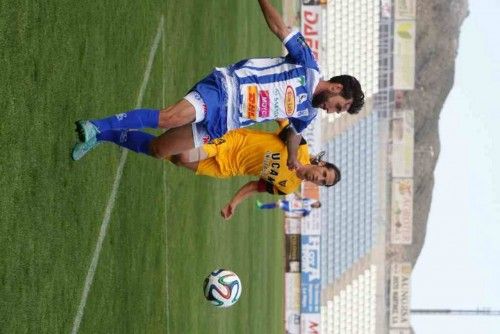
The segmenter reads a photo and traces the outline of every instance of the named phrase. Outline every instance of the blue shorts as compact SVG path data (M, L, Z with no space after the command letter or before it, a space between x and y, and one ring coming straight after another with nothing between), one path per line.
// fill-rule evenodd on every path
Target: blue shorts
M190 92L193 91L197 92L201 97L206 106L205 116L204 119L194 125L201 130L205 130L212 139L221 137L223 135L227 132L227 95L224 88L222 74L217 71L214 71L194 85Z

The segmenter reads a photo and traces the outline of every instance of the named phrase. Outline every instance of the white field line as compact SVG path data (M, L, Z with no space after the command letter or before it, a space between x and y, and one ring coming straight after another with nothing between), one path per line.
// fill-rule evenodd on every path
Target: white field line
M98 239L93 255L91 263L86 277L80 302L73 324L71 333L74 334L78 333L79 328L84 312L89 292L91 288L103 243L107 232L111 215L115 202L125 163L128 155L128 151L124 149L122 153L113 184L112 191L107 204L102 222ZM140 88L136 104L136 108L140 108L145 91L148 82L154 59L163 31L164 18L162 16L160 20L154 40L150 50L148 61L144 74L143 81Z
M168 254L168 224L167 207L168 209L167 189L166 182L167 184L166 162L162 160L163 180L163 190L165 198L164 209L165 240L165 283L166 299L165 297L166 304L165 308L166 326L166 334L170 333L169 326L169 292L168 267L169 269L168 262L169 259ZM165 107L166 82L165 75L165 69L166 65L165 56L165 33L162 36L162 57L163 61L162 68L162 107Z

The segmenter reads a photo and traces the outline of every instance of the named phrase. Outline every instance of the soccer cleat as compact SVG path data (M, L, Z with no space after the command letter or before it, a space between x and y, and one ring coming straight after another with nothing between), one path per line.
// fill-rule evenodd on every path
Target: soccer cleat
M98 128L92 122L84 120L80 120L76 122L75 121L76 128L75 132L76 131L81 142L87 142L93 138L96 138L96 135L100 132Z
M75 161L79 160L89 152L101 143L94 137L89 140L90 141L84 142L76 143L73 148L71 155L72 159Z
M261 208L263 204L258 200L256 200L256 204L258 208Z

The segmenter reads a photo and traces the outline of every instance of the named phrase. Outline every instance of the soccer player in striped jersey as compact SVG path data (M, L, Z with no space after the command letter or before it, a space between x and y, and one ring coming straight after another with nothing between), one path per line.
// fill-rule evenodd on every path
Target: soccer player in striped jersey
M299 197L295 199L282 198L275 202L266 203L262 203L257 200L256 202L258 209L274 209L278 208L284 211L288 218L298 218L305 217L309 215L313 209L321 207L321 203L319 200L308 198Z
M292 169L298 167L297 151L301 138L300 134L316 116L318 107L329 113L347 112L353 114L357 113L364 104L364 96L359 83L354 77L347 75L336 76L324 81L312 52L301 33L292 31L286 26L282 18L268 0L258 0L265 19L270 29L283 43L289 54L284 57L247 59L222 68L217 68L193 87L184 98L175 104L160 110L150 109L138 109L101 119L75 122L81 143L76 145L72 153L73 159L78 160L100 142L97 135L108 130L139 129L147 127L168 129L163 135L156 138L138 133L130 138L134 141L129 145L138 147L145 153L161 158L198 147L214 138L218 138L230 130L248 126L257 123L282 118L289 118L291 123L287 141L288 153L287 166Z

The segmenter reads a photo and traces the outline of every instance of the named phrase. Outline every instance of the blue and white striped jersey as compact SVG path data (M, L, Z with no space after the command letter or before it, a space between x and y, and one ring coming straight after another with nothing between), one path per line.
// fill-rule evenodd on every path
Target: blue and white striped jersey
M274 58L257 58L244 60L224 68L217 68L223 75L225 80L224 87L227 97L227 130L248 126L260 122L281 118L289 118L295 129L299 132L303 131L315 117L318 109L312 107L311 103L314 91L321 78L319 67L312 53L303 36L300 32L292 32L284 39L283 43L289 52L287 56Z
M312 199L306 198L301 199L291 199L293 200L281 199L279 201L279 207L284 211L295 214L300 214L303 218L309 215L313 209L311 205L318 201Z

